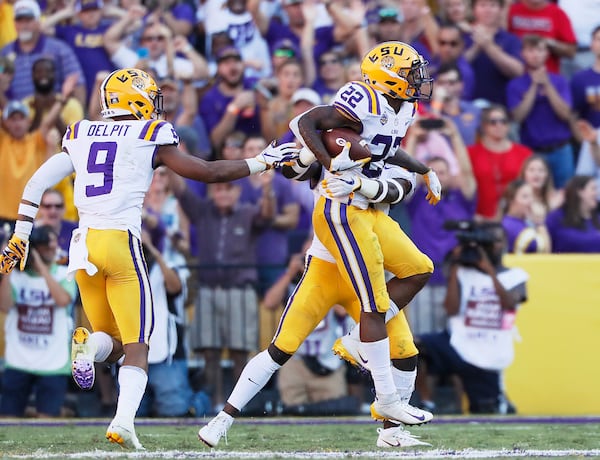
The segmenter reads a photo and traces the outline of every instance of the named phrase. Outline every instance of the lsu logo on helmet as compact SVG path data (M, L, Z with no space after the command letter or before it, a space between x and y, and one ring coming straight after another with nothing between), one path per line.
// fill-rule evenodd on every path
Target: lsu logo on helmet
M104 118L111 118L124 115L132 115L140 120L144 119L148 120L158 118L162 113L162 95L154 79L147 73L139 69L130 68L117 70L108 75L102 83L100 89L101 104L102 108L101 113Z
M429 77L428 63L413 47L401 42L386 42L376 46L366 54L361 64L361 72L363 76L363 81L381 92L394 98L409 101L413 101L421 99L428 100L431 96L433 79Z

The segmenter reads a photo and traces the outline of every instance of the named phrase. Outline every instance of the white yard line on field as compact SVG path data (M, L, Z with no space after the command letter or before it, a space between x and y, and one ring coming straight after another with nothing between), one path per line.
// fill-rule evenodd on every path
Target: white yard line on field
M351 458L395 458L428 459L465 458L475 459L482 458L504 458L547 457L551 458L564 457L595 457L600 456L600 449L537 450L475 449L451 450L438 449L423 451L403 449L391 450L344 452L275 452L271 451L251 452L213 450L197 451L179 451L181 450L128 452L122 451L108 451L98 450L68 454L64 453L49 453L42 449L38 449L35 453L28 455L14 455L9 458L28 459L40 459L63 458L75 459L82 458L123 458L142 459L146 458L169 459L181 459L212 458L226 459L230 458L251 459L285 458L290 459L328 459Z

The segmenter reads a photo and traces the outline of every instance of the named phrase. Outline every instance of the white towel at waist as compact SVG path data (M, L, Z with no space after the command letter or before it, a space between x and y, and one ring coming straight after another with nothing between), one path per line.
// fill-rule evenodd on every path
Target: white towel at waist
M72 280L76 271L82 269L86 270L86 273L91 276L98 272L97 267L88 260L88 250L86 242L88 227L78 228L73 230L69 250L69 262L67 270L67 279Z

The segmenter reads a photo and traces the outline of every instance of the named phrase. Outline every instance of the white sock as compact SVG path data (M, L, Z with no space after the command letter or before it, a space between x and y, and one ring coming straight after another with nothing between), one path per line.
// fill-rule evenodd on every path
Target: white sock
M358 341L360 341L360 323L357 323L354 328L352 328L348 334L349 336Z
M392 366L392 374L396 388L396 390L402 402L408 403L410 399L415 388L415 384L417 372L416 368L415 370L409 371L400 370Z
M104 332L98 331L100 332L95 332L90 335L90 339L91 343L95 346L95 355L94 362L104 362L108 358L111 353L113 349L113 341L111 336Z
M369 368L374 384L377 398L381 400L381 396L396 395L396 387L393 380L391 368L389 339L387 338L374 342L361 342L360 347L361 351L364 352L365 361L369 363Z
M148 378L146 373L142 368L127 365L120 368L118 377L119 389L119 393L115 418L124 423L133 426L133 422L145 391Z
M245 366L227 402L237 409L240 410L264 387L271 377L281 366L273 360L267 350L263 350L249 361Z

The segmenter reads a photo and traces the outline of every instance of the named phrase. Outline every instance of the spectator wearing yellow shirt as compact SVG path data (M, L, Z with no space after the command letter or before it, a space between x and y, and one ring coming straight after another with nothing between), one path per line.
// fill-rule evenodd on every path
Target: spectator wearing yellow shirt
M25 185L29 179L41 164L47 159L49 152L54 152L48 147L54 147L55 136L51 136L51 130L63 106L63 102L57 98L52 108L43 118L38 129L30 132L31 121L29 117L29 108L22 102L17 100L11 101L4 107L2 114L2 125L0 129L0 197L0 223L11 222L17 217L17 211Z
M59 133L56 137L57 142L52 152L60 152L60 139L67 126L84 118L84 110L80 102L74 97L65 97L64 87L77 82L78 75L68 76L63 85L63 92L58 94L55 90L56 68L54 61L46 56L35 60L32 66L32 78L34 86L34 94L22 101L29 108L31 123L30 131L34 131L40 126L43 116L50 112L57 99L63 106L53 125ZM66 205L65 214L65 219L76 221L78 217L73 201L73 182L71 178L64 178L56 187L64 196Z

